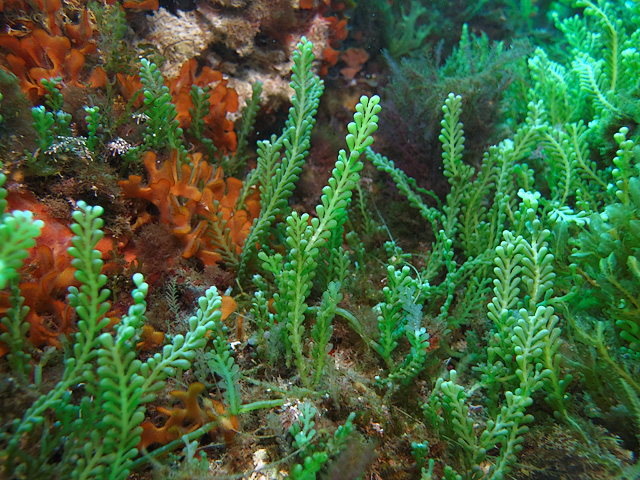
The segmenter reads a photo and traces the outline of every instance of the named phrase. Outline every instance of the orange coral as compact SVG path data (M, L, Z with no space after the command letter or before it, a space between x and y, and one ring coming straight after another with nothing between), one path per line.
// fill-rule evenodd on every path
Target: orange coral
M90 21L88 9L86 7L80 12L78 24L65 23L65 31L66 35L73 43L77 48L86 45L93 35L93 26Z
M79 48L85 45L93 35L93 26L90 21L87 7L81 7L78 3L65 2L65 10L60 12L63 6L62 0L0 0L0 13L5 9L14 11L13 22L11 17L6 18L7 22L7 34L11 36L25 36L36 30L38 25L45 28L48 33L54 36L61 36L63 31L72 42L74 47ZM78 17L78 24L71 23L68 19ZM42 12L47 22L42 22L42 16L36 13Z
M237 302L231 296L225 295L221 295L221 321L226 320L237 308Z
M62 6L60 0L36 0L32 2L25 0L0 0L0 12L4 11L5 7L9 10L16 10L22 12L31 12L34 8L45 14L47 21L46 25L48 30L55 35L60 35L61 31L56 21L56 13Z
M237 146L236 135L234 131L234 124L226 118L226 114L236 112L239 106L237 92L232 88L227 86L228 82L221 73L205 66L196 77L196 72L198 67L195 59L191 59L182 65L179 75L169 82L169 88L174 100L177 111L177 117L183 129L188 128L192 119L189 111L193 106L190 93L192 85L203 87L210 86L209 112L204 119L207 129L208 137L212 139L215 145L228 151L235 151Z
M137 107L141 107L143 100L143 95L141 91L142 85L139 75L131 75L129 74L125 75L121 73L117 73L116 77L120 86L120 90L122 95L126 100L130 100L134 95L138 94L134 104Z
M0 0L0 12L4 12L6 6L9 9L22 9L23 7L24 2L21 0Z
M347 19L339 19L336 17L329 17L328 19L330 23L330 42L333 44L339 44L347 38L348 34Z
M57 219L50 216L45 206L36 200L32 194L10 191L7 197L9 210L28 210L33 212L36 218L45 221L41 233L37 240L37 245L31 252L24 264L30 266L28 273L30 280L19 283L20 291L29 310L25 320L30 324L29 339L32 344L38 347L46 345L60 346L59 335L73 332L72 311L62 299L69 285L79 285L74 276L75 269L71 265L71 258L67 251L73 235L69 227ZM105 236L96 247L102 252L102 258L108 258L113 246L113 241ZM0 297L0 316L4 315L10 304L9 293L2 293ZM0 356L5 353L0 346Z
M135 347L139 350L146 351L151 350L163 344L165 338L165 334L159 331L155 331L154 328L148 325L144 325L141 332L140 336L140 340Z
M330 46L327 46L322 53L322 64L319 71L319 76L326 76L328 69L336 64L338 60L339 56L339 52Z
M168 417L163 427L156 427L150 420L142 423L142 430L141 439L138 445L139 450L147 449L151 444L158 443L164 445L186 434L194 431L206 424L217 420L217 426L211 429L209 433L214 434L221 433L227 443L232 442L238 428L238 421L236 417L228 413L221 402L207 398L202 398L202 408L198 400L198 396L205 388L202 383L197 382L190 385L187 392L179 391L172 391L171 396L184 402L185 408L177 408L170 410L163 407L157 407L158 411Z
M80 49L71 47L71 41L65 36L52 36L42 29L36 29L31 34L20 39L9 35L0 35L0 45L11 51L7 56L8 69L20 79L21 88L34 102L46 92L41 80L61 77L64 83L82 87L80 73L85 63L85 54L94 52L96 48L94 44L88 42ZM86 81L94 87L104 86L106 80L105 73L100 67L96 67Z
M329 28L329 39L328 46L323 51L322 65L319 72L320 76L325 76L328 71L328 69L336 64L338 60L338 52L337 50L343 41L347 38L348 34L347 18L340 19L338 16L331 16L324 19L328 22Z
M162 345L165 339L165 335L163 332L157 331L152 327L148 325L144 325L141 332L140 339L136 346L137 350L147 351L152 350ZM220 320L223 321L231 315L237 308L237 303L231 296L225 295L221 295L221 308L220 306L221 315ZM211 332L207 332L207 337L208 337Z
M177 152L158 169L156 165L156 155L152 152L146 152L143 161L149 176L147 187L142 187L142 177L133 174L128 180L119 182L126 197L145 199L157 206L160 212L161 221L171 226L173 232L183 245L185 258L196 256L209 266L222 260L221 246L225 246L228 252L239 253L253 221L259 212L258 192L255 192L245 200L246 210L237 210L235 205L239 196L242 184L240 180L233 178L223 180L221 169L214 170L213 166L202 159L202 154L196 153L190 157L190 164L184 164L178 167ZM221 235L225 229L229 229L229 235Z
M22 89L34 102L46 92L41 80L61 77L64 83L79 86L88 83L95 87L103 86L106 80L104 71L98 66L88 75L81 75L86 55L96 51L96 45L91 42L93 28L87 8L65 3L65 11L60 11L63 5L60 0L8 0L4 2L0 1L0 12L5 8L19 11L27 14L35 10L43 13L46 21L39 21L41 17L32 15L33 20L24 20L22 15L19 22L8 25L7 33L0 36L0 45L10 51L6 58L7 66L3 67L16 75L20 80ZM71 23L62 19L78 17L77 23Z
M68 334L74 332L73 311L63 299L69 286L79 284L74 275L75 269L71 264L72 259L67 250L71 245L73 234L68 226L50 215L46 207L29 192L19 192L11 190L7 197L9 210L28 210L33 212L36 219L44 220L44 225L38 238L37 243L26 260L28 281L24 281L19 284L20 293L25 298L24 305L30 308L24 320L30 324L29 339L32 344L37 347L48 345L60 347L59 335ZM138 348L148 350L161 345L164 340L164 334L144 325ZM115 242L112 238L104 236L96 247L102 254L102 260L111 260ZM236 300L223 294L221 309L223 321L237 308ZM6 314L7 310L11 305L9 292L1 292L0 297L0 317ZM120 313L116 311L109 311L106 316L112 318L111 327L119 321ZM107 262L103 268L103 273L110 268L114 268L114 263ZM0 357L6 354L6 349L0 342Z
M72 316L72 311L64 301L59 300L68 286L77 284L73 274L75 270L70 265L69 259L61 257L54 260L51 248L41 245L36 248L36 258L31 260L38 267L30 274L34 281L19 283L20 294L24 297L24 305L30 308L24 320L30 324L29 339L34 346L40 347L45 345L62 346L58 338L60 334L67 334L73 331ZM5 314L10 305L10 297L8 293L2 293L0 297L0 316Z
M123 3L123 7L128 9L135 10L158 10L159 6L158 0L128 0Z
M369 59L369 55L363 48L349 48L340 55L341 60L345 62L347 66L340 69L340 71L344 78L351 81L359 71L360 72L364 65Z
M165 82L173 98L181 128L186 129L190 126L191 120L190 110L193 106L190 93L192 85L203 87L209 87L209 112L205 115L204 120L206 129L205 136L213 141L216 146L224 152L234 152L238 146L233 122L227 119L227 113L235 113L239 106L237 91L228 86L228 80L224 79L221 73L205 66L197 76L198 65L195 58L187 61L182 65L178 76ZM138 94L134 104L140 108L144 97L140 91L142 85L138 75L125 75L118 73L117 77L123 97L129 101L137 92Z

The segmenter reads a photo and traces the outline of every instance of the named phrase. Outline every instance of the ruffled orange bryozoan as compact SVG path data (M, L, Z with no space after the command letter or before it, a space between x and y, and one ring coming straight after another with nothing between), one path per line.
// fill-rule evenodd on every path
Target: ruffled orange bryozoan
M228 80L224 79L222 73L205 66L197 76L196 72L198 68L195 58L187 61L182 65L178 76L165 82L172 96L180 126L184 130L188 129L191 123L191 110L194 106L191 97L191 91L192 85L204 88L209 86L209 111L203 118L205 125L205 137L211 139L216 147L223 153L234 152L238 146L233 122L227 118L227 114L236 112L239 106L237 91L228 86ZM121 93L126 100L130 100L137 94L134 105L139 108L143 103L142 85L139 75L125 75L118 72L117 77Z
M43 221L44 225L34 247L25 261L22 275L23 279L18 286L25 305L29 310L23 320L29 324L28 338L31 344L36 347L52 346L61 347L60 335L68 335L75 332L74 309L69 306L65 298L69 286L80 286L74 274L76 270L71 264L72 258L68 252L74 234L66 224L51 216L46 207L29 192L10 191L7 197L9 210L28 210L34 213L35 218ZM145 324L137 348L148 351L164 344L164 335ZM114 268L114 264L109 261L113 259L114 239L105 235L98 243L96 247L105 263L102 273ZM222 295L221 318L223 321L236 310L237 304L231 296ZM8 289L0 292L0 318L6 315L7 310L11 307L11 297ZM111 310L105 315L111 319L111 327L119 322L122 312ZM0 358L8 352L7 347L0 341Z
M61 0L9 0L4 2L0 1L0 12L5 9L20 13L17 18L22 19L26 16L33 16L33 21L20 20L13 30L10 19L5 33L0 36L0 46L9 51L4 68L16 75L19 79L22 90L35 104L45 92L42 80L60 77L63 85L73 85L79 87L88 84L95 88L105 86L106 76L102 67L96 67L89 73L83 72L86 55L93 53L98 49L92 40L93 34L93 27L87 7L66 4L65 11L61 10L63 6ZM65 21L69 16L78 17L76 22ZM42 21L40 11L46 20Z
M159 0L128 0L122 3L124 8L136 11L154 10L158 10L159 6Z
M193 85L203 88L209 86L209 112L204 118L206 129L206 137L211 139L217 147L223 149L223 153L236 151L237 143L233 122L227 119L227 113L235 113L239 106L237 91L227 86L228 82L221 73L206 66L202 68L200 74L196 76L197 64L195 58L187 61L182 65L179 75L168 82L169 89L172 95L177 111L177 117L182 128L186 130L189 126L191 121L191 114L189 110L193 108L190 92Z
M46 207L35 199L31 193L10 191L7 197L9 210L28 210L33 212L36 218L45 221L41 234L36 240L36 247L30 251L29 257L23 262L27 266L23 281L19 285L21 295L25 298L24 303L29 309L25 319L30 325L28 336L31 343L37 347L49 345L60 347L59 335L74 332L73 311L64 300L69 286L78 284L74 275L75 269L71 264L72 259L67 250L71 245L73 234L68 226L49 215ZM113 246L113 240L105 236L97 245L97 249L101 251L103 259L109 259ZM4 316L11 303L10 295L7 291L0 293L0 317ZM0 357L6 352L5 347L0 344Z
M75 270L70 266L70 259L63 257L54 259L51 248L40 244L35 251L35 258L31 259L37 268L31 272L32 281L19 283L20 294L24 299L24 305L29 308L24 320L30 324L28 335L29 341L36 347L50 346L61 347L59 336L73 331L72 310L62 299L68 286L77 284L73 274ZM0 317L5 315L11 304L11 299L8 292L1 292L0 297ZM0 345L0 356L6 353L4 345Z
M164 445L186 434L194 431L208 423L217 421L217 425L210 430L210 435L221 433L227 443L231 443L238 429L238 418L228 413L221 402L206 397L202 398L202 408L199 403L198 396L205 388L202 383L197 382L190 385L187 392L179 391L172 391L171 396L184 402L185 408L177 408L170 410L163 407L157 407L157 411L168 417L163 427L157 427L150 421L146 421L141 424L143 429L138 447L140 451L155 443Z
M41 81L59 77L64 84L81 87L84 83L89 84L93 87L101 87L105 85L106 78L104 70L97 66L86 79L81 74L85 61L85 55L96 50L95 44L87 43L81 48L72 47L71 40L65 36L53 36L41 29L37 29L21 39L8 35L0 35L0 46L8 49L11 53L7 54L8 70L18 77L22 91L35 103L41 95L47 93Z
M133 175L127 180L119 182L126 197L146 199L159 209L161 221L169 226L184 248L183 257L188 258L194 256L201 259L207 265L212 265L222 260L228 261L240 252L253 221L259 213L259 193L255 191L245 198L245 209L237 209L236 205L243 183L233 177L223 180L221 168L216 169L198 153L191 155L189 164L178 165L176 152L158 168L156 164L156 153L146 152L142 158L149 177L146 187L142 185L143 181L141 176Z
M20 12L24 14L30 14L33 12L41 12L44 16L46 20L44 24L48 30L54 35L60 35L62 31L58 24L56 16L57 12L62 8L62 0L0 0L0 12L8 11L12 10ZM31 25L35 22L29 21L25 22L21 19L21 27L26 24Z
M157 331L150 325L144 325L141 330L139 341L136 346L137 350L148 351L158 348L163 345L165 340L165 335L163 332ZM221 295L221 304L220 309L221 315L220 320L223 321L227 319L237 308L237 303L230 295ZM207 331L206 337L209 338L211 332Z
M369 54L363 48L349 48L341 53L340 57L347 65L339 70L345 80L352 80L362 69L364 65L369 59Z

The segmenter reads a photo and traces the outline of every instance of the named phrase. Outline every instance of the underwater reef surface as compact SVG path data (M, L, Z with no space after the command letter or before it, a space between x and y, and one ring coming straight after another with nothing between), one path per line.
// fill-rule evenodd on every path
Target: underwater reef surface
M65 478L120 479L170 478L495 480L500 479L640 479L640 158L639 153L640 3L615 0L536 1L300 0L76 0L0 0L0 477L14 479Z

